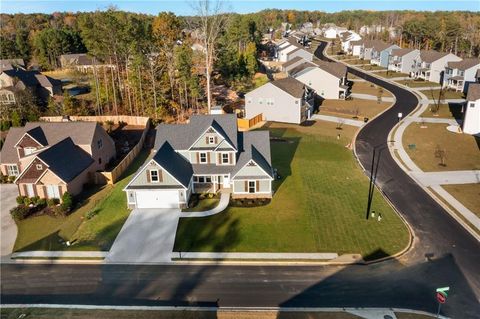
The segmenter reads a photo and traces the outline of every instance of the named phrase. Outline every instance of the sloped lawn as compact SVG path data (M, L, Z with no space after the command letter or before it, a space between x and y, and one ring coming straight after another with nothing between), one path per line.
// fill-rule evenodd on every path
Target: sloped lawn
M271 143L273 166L278 169L281 179L274 182L275 195L269 205L252 208L230 207L225 211L216 215L204 218L182 218L178 227L175 246L175 251L282 252L320 252L359 253L370 259L393 254L400 251L407 245L409 236L406 227L377 191L373 200L373 210L382 214L383 218L381 223L374 219L365 220L366 203L369 185L368 180L356 162L351 151L345 147L351 140L356 128L346 127L340 131L335 129L336 123L318 122L312 126L303 126L275 124L270 125L271 134L282 139ZM341 133L341 137L337 140L337 133Z
M124 174L123 178L114 185L100 187L96 186L88 186L84 193L85 197L80 205L68 217L53 217L45 215L32 217L16 222L18 227L18 234L13 251L48 250L108 250L111 246L121 228L129 215L130 211L127 207L125 194L122 190L136 171L144 162L149 153L145 150L137 157ZM68 240L74 244L68 247L64 243ZM92 216L88 220L87 215Z

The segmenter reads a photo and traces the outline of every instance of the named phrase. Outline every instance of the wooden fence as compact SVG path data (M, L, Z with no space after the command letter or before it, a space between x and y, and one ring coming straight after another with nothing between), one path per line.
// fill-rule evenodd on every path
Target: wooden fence
M149 117L136 116L120 115L109 116L70 116L66 117L60 116L56 116L40 117L40 121L51 122L76 121L99 122L103 123L107 121L111 121L116 124L119 122L123 122L129 125L146 126L149 121Z
M242 118L237 119L237 124L240 129L248 129L255 125L263 120L263 114L261 113L250 119Z

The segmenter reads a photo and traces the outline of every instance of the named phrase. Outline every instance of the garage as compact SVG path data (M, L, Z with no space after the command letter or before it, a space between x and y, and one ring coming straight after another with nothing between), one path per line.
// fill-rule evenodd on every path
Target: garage
M178 190L156 190L154 191L136 191L136 198L137 208L179 208L179 194Z

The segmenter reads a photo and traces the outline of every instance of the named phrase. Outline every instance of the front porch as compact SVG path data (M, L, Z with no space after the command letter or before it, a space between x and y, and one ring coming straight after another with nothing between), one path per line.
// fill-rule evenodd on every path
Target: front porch
M216 193L222 190L228 190L231 188L230 177L229 175L197 175L199 176L194 176L193 180L193 184L192 193Z
M463 91L464 83L463 77L455 76L456 77L449 78L447 81L447 88L457 91Z

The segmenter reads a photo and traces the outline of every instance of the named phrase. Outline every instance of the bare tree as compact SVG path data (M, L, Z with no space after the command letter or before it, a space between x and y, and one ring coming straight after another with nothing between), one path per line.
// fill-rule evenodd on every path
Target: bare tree
M430 90L430 91L433 101L434 102L432 107L430 108L432 113L437 114L440 108L441 101L444 99L445 93L445 88L441 88L439 91L437 100L436 95L432 87Z
M227 23L228 15L222 13L223 6L222 8L223 1L219 0L199 0L192 5L200 20L198 28L200 32L201 39L204 48L205 60L206 91L207 95L208 114L210 111L212 106L211 77L215 60L217 56L216 44L226 23Z
M440 147L440 145L437 145L434 152L435 157L440 159L440 164L438 164L445 167L446 165L447 167L446 162L446 150Z
M345 122L345 120L340 118L338 118L337 121L336 129L338 130L342 130L343 129L343 125Z

